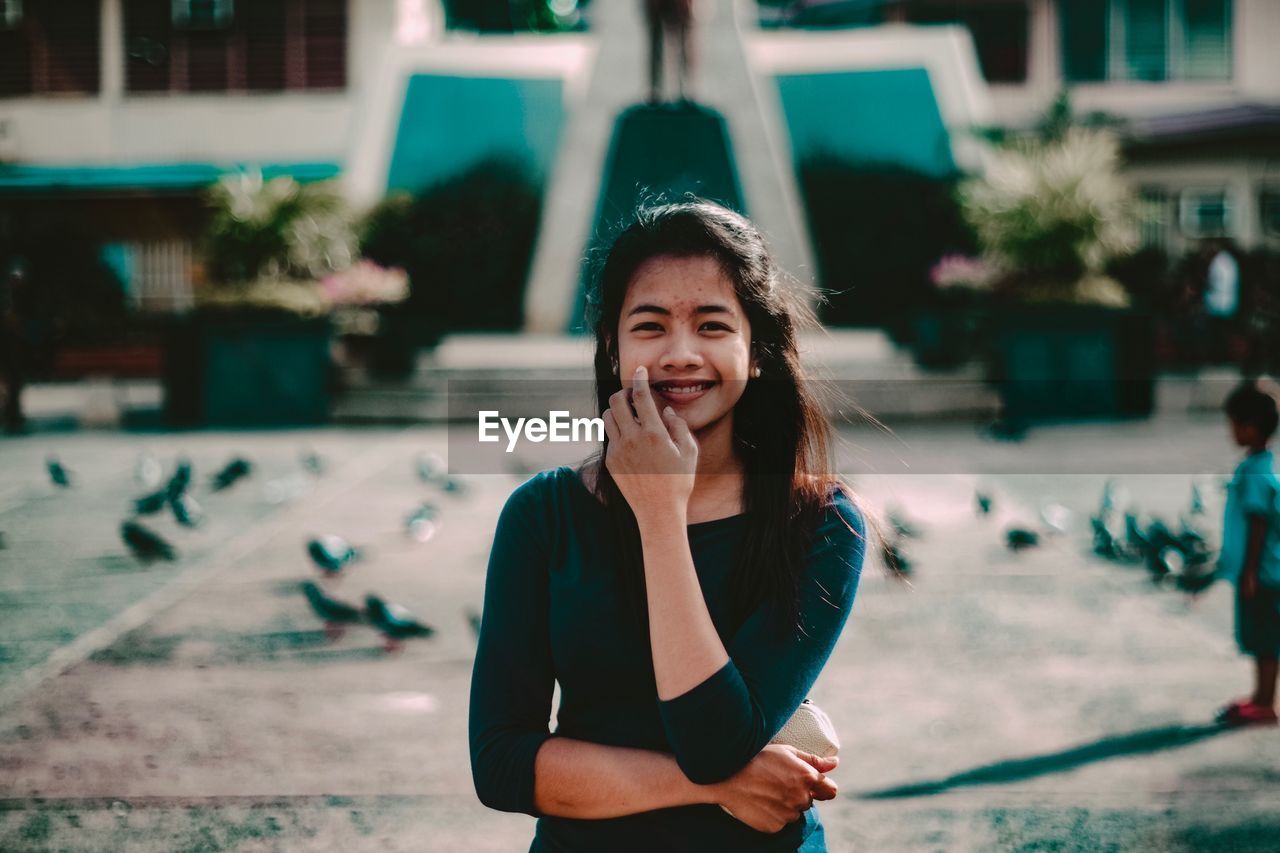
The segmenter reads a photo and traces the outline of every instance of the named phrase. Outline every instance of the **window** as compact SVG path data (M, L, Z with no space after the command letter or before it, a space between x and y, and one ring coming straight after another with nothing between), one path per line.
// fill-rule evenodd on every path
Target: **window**
M1165 248L1167 243L1168 224L1170 219L1171 199L1164 188L1148 186L1139 189L1141 240L1143 247Z
M21 23L22 17L22 4L21 0L0 0L0 30L7 29L14 29Z
M1022 82L1026 81L1028 45L1028 10L1025 0L1008 0L964 5L936 0L910 5L905 12L908 22L920 24L962 24L970 30L984 77L991 82Z
M230 0L177 2L173 0L132 0L125 4L126 85L129 92L198 91L270 91L312 89L341 89L347 84L347 0L247 0L232 7ZM203 23L199 26L179 26L179 6ZM222 21L221 26L204 25Z
M1124 81L1225 81L1231 78L1231 0L1072 0L1059 3L1064 78L1071 82Z
M188 29L193 30L226 28L231 24L233 17L233 0L172 0L172 22L175 29Z
M1264 234L1270 237L1280 237L1280 186L1265 188L1260 195L1260 214L1261 226Z
M79 94L97 93L100 85L100 25L99 0L0 0L0 97L72 93Z
M1231 236L1233 217L1229 198L1225 190L1187 190L1182 193L1180 201L1180 226L1185 236L1196 238Z

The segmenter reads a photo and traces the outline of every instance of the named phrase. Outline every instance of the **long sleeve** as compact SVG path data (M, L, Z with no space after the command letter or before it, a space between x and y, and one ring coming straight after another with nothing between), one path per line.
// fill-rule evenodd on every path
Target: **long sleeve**
M841 493L826 510L806 559L798 609L804 630L780 646L767 604L752 614L725 646L731 660L702 683L678 697L658 703L665 731L682 771L694 782L708 785L729 778L745 766L773 738L806 697L830 655L851 611L865 553L865 523L859 510Z
M514 491L500 514L488 565L480 633L471 682L469 717L469 741L473 780L479 800L489 808L541 817L534 804L534 768L537 751L551 735L548 728L554 685L554 673L549 640L548 576L550 557L546 503L539 500L539 475Z

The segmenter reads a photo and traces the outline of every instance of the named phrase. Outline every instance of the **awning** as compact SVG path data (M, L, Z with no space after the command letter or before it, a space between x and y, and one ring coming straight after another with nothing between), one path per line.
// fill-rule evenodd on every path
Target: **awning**
M341 167L335 163L233 163L227 164L180 163L172 164L63 166L16 164L0 164L0 193L101 192L156 191L187 192L200 190L213 184L221 175L245 169L259 168L267 179L285 175L306 182L330 179L341 173Z

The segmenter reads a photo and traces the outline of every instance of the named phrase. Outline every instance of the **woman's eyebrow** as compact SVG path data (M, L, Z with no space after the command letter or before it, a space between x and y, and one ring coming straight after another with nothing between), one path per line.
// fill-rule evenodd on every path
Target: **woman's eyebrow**
M661 306L650 304L642 304L636 306L628 312L627 317L640 313L654 313L666 316L670 316L672 312L668 309ZM733 310L726 306L716 304L698 305L694 310L695 314L725 313L734 316Z

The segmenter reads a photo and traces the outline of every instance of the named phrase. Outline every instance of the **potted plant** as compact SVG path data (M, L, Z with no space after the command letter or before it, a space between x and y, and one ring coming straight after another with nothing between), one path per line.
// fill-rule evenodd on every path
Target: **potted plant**
M964 182L958 191L962 212L977 234L984 262L992 269L990 283L994 304L991 367L1010 419L1147 415L1151 411L1153 376L1152 329L1148 316L1131 308L1128 291L1105 273L1109 263L1138 249L1138 201L1119 175L1119 144L1110 130L1067 125L1035 137L1015 139L998 148L984 175Z
M223 176L208 192L213 211L204 246L204 279L196 287L195 310L174 326L166 351L165 378L167 419L179 425L255 426L314 424L327 419L331 395L331 349L335 312L366 309L377 302L403 299L405 288L368 286L369 280L398 279L397 273L358 265L352 217L330 183L300 184L285 176L267 181L256 171Z
M929 277L933 289L912 319L913 354L917 364L927 368L954 367L965 363L978 354L978 344L983 318L982 309L985 293L990 287L994 271L983 259L954 253L943 256L930 270Z

